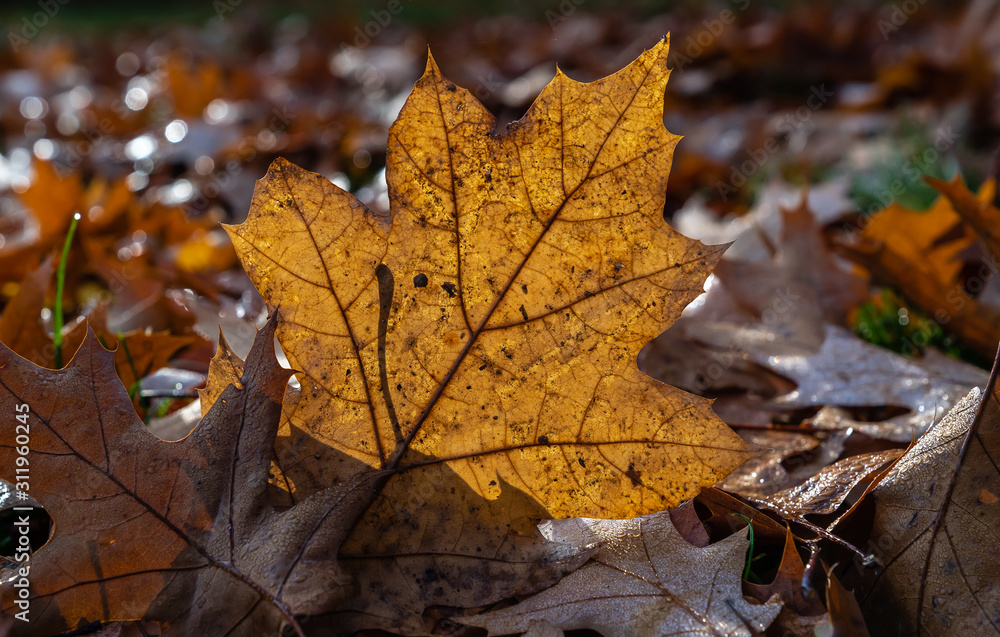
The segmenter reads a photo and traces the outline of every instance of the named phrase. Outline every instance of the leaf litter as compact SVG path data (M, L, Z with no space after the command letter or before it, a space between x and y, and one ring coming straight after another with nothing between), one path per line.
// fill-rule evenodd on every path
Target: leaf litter
M744 548L744 560L727 564L725 576L731 584L725 593L734 605L740 594L732 592L732 581L740 582L744 561L761 570L764 579L774 578L775 586L785 586L784 603L776 619L766 616L772 630L792 631L792 634L812 634L816 626L829 625L845 634L862 634L864 621L851 593L838 584L844 577L862 600L865 609L866 594L896 604L901 577L914 581L912 571L900 576L895 567L885 569L884 554L876 549L891 543L882 529L890 520L871 530L863 520L874 505L877 520L889 520L878 497L887 473L897 482L904 462L884 467L902 451L898 447L920 437L921 432L973 386L985 386L985 374L922 347L921 357L904 358L865 345L837 326L856 321L856 308L864 297L864 282L870 274L876 282L889 282L907 293L910 282L892 270L882 253L888 245L891 249L911 241L899 229L916 227L913 223L884 225L890 231L866 245L867 253L836 247L845 243L831 223L844 215L844 201L828 197L819 201L810 196L811 211L803 194L798 209L776 214L778 208L762 208L731 252L743 256L743 263L726 258L709 281L709 292L685 312L666 336L674 334L674 353L680 353L670 373L683 376L678 383L672 377L657 373L658 377L683 388L711 396L724 387L729 394L720 394L714 409L732 424L746 426L738 430L751 443L782 448L792 439L793 445L740 468L748 481L768 477L750 491L747 482L727 481L728 487L745 499L709 489L679 508L670 510L670 518L655 512L677 502L661 498L658 505L641 498L614 512L601 487L599 496L591 496L589 502L599 504L600 517L646 515L621 522L585 521L580 519L541 523L538 520L553 516L586 516L599 512L574 505L560 511L559 498L552 494L575 493L562 485L531 491L533 484L522 477L523 469L504 473L501 466L455 466L455 461L440 461L442 435L429 442L419 439L424 423L438 422L433 414L435 401L451 400L446 383L439 384L441 395L421 403L420 390L426 395L441 374L434 362L442 352L457 351L450 337L456 324L469 335L478 334L465 355L480 355L482 360L517 361L515 367L545 379L545 357L540 351L525 358L515 352L525 325L540 311L532 303L565 296L573 309L592 303L600 311L598 296L610 297L613 289L634 288L635 245L626 240L608 242L607 253L593 263L604 267L582 267L584 275L573 271L547 288L535 285L539 279L526 280L533 290L518 307L505 301L504 274L510 277L511 267L480 248L498 242L512 246L507 255L530 243L531 232L518 225L513 216L498 234L482 221L494 210L506 210L511 202L522 202L512 208L532 209L536 222L545 228L546 210L559 210L543 236L559 235L563 207L552 204L546 192L555 192L558 201L559 189L545 190L551 181L543 171L526 170L522 161L520 175L510 170L511 162L502 162L487 135L465 135L475 143L455 151L447 138L455 123L471 130L494 131L488 112L477 110L474 99L437 74L427 83L436 86L439 129L444 131L445 143L440 143L441 134L420 138L413 126L410 133L398 125L395 136L390 132L387 178L390 182L384 207L369 195L364 197L372 213L339 193L333 199L348 202L343 208L352 212L346 218L357 220L370 219L370 241L354 241L337 248L333 242L315 250L322 261L332 245L333 252L354 252L354 266L336 274L359 272L357 296L350 296L365 315L356 323L368 336L354 340L357 347L355 375L364 370L367 380L363 385L375 399L356 403L371 405L369 445L343 445L349 434L330 436L323 407L356 395L332 393L322 364L304 365L311 358L302 352L337 351L327 347L328 341L301 342L309 330L285 322L296 317L331 316L330 312L301 313L300 306L312 309L330 306L307 292L290 301L281 294L265 295L263 303L250 297L235 305L244 318L249 307L260 313L266 304L277 321L282 350L298 351L297 378L285 390L280 415L271 420L279 423L273 450L263 454L258 450L253 460L258 474L266 467L265 487L253 489L253 498L276 512L305 511L313 500L325 493L343 494L344 483L352 483L352 477L372 477L379 496L365 505L343 506L342 531L354 524L354 532L342 545L339 538L326 544L342 547L335 565L328 554L321 571L333 579L322 597L307 601L290 592L287 598L298 609L307 609L311 616L295 618L282 610L284 592L276 593L265 584L259 602L243 619L251 624L275 625L283 620L293 625L301 619L299 627L309 634L341 634L366 627L380 627L402 633L454 632L462 622L495 616L510 608L524 608L539 590L559 591L569 606L587 582L578 585L577 573L592 572L608 554L602 548L621 544L621 539L607 532L602 541L557 541L546 524L624 525L622 528L647 518L662 517L662 534L683 523L683 537L705 550L743 536L731 514L746 515L753 523L757 547L748 554ZM137 300L156 300L156 310L144 317L154 317L174 333L180 332L189 344L193 325L190 310L180 306L195 307L208 324L198 323L200 334L213 338L213 303L227 302L218 292L239 294L250 282L234 284L223 277L193 278L186 273L227 268L235 253L216 242L220 234L214 227L217 216L193 231L184 228L190 221L174 215L175 222L161 226L137 224L143 234L134 233L128 243L116 243L111 237L125 228L118 220L152 218L148 197L138 206L130 200L124 182L95 180L87 186L86 182L49 180L50 187L35 187L23 200L36 211L50 209L56 214L37 237L20 243L30 248L7 260L10 250L0 250L4 262L12 265L5 272L23 278L46 254L46 245L61 241L60 211L73 209L72 199L99 202L105 207L89 217L90 226L83 226L82 242L88 267L108 285L121 287L121 271L109 256L122 257L124 248L143 267L139 280L130 279L122 289L124 301L110 312L114 323L121 323L119 309ZM949 289L945 286L968 285L969 265L986 261L991 235L985 193L978 200L958 182L930 182L948 196L948 203L968 221L949 221L958 230L941 234L932 223L928 231L938 233L935 245L948 251L935 267L946 274L931 293L919 288L911 294L922 308L931 314L944 308L934 296ZM210 366L204 356L204 347L183 349L188 357L199 357L209 379L202 393L202 404L186 411L206 417L227 390L253 394L254 387L243 384L242 377L262 365L254 362L249 368L221 338L218 353ZM531 384L507 367L499 367L500 387L494 400L498 425L490 425L491 414L484 418L484 433L500 428L512 431L524 423L506 421L523 389ZM236 622L240 630L256 630L239 622L230 611L210 619L200 610L170 613L144 625L111 622L106 629L168 631L180 626L209 626L211 622ZM993 356L989 337L976 327L977 313L988 315L990 310L978 311L981 303L989 305L991 292L976 298L965 296L969 310L952 324L983 356ZM929 621L946 622L953 616L939 611L952 592L941 593L926 576L934 570L927 566L917 580L930 591L927 604L920 603L910 616L927 626ZM663 318L631 334L639 335L634 347L627 331L608 332L621 341L598 356L611 361L620 350L621 360L634 360L636 350L664 328ZM177 105L178 112L196 113L209 103L220 84L215 72L203 73L189 97L195 101ZM8 310L0 316L0 324L7 320L6 341L29 333L36 343L25 350L42 352L47 338L44 323L30 323L28 333L15 325L22 315ZM412 241L412 234L399 229L406 220L397 213L415 209L414 201L433 213L407 226L412 229L430 228L430 236L444 237L443 241ZM619 492L647 489L650 470L634 469L632 463L617 467ZM643 200L642 188L625 188L622 196L652 220L657 197L662 197L663 182L652 180L654 195ZM177 247L169 251L178 269L163 271L159 264L144 265L148 251L156 247L148 236ZM36 273L37 284L21 287L27 307L38 308L47 303L49 295L37 293L48 287L45 272ZM275 164L300 187L315 179L323 198L336 191L321 180L288 164ZM799 300L778 322L761 321L786 288ZM391 364L392 356L410 356L431 381L412 381ZM678 273L691 278L678 297L678 310L699 292L708 270ZM572 441L537 432L522 449L572 448ZM526 629L530 634L557 634L564 620L533 616ZM405 174L406 163L393 153L404 152L417 170L409 171L413 182L422 185L414 190L392 182L393 169ZM815 558L846 551L848 565L828 574L822 571ZM905 623L890 625L895 614L874 615L866 609L869 625L908 635ZM523 142L532 127L545 128L545 121L528 117L513 124L508 135ZM252 339L253 330L246 331L248 320L226 324L237 328L233 343L243 353ZM434 100L411 99L419 116L413 120L435 121ZM997 490L989 486L990 476L978 479L987 485L978 492L978 506L987 513ZM172 305L157 299L171 285L192 285L199 292L164 296L181 301ZM713 631L733 618L711 612L700 616L704 620L699 630ZM588 149L585 143L578 155L568 153L562 176L574 175L573 165L585 165ZM191 70L175 58L169 68L176 89L186 81L179 79ZM293 145L302 141L300 120L288 130L290 136L277 135L278 143ZM423 154L437 143L437 159L448 158L451 187L433 177L446 173L443 163L434 164L434 153ZM564 458L565 475L593 465L592 457L581 457L574 466L571 458ZM536 271L529 258L506 287L516 291L519 276L534 276ZM454 246L458 256L451 261L426 250L427 246ZM690 155L673 171L680 174L680 193L688 187ZM196 589L211 600L214 576L197 577ZM420 319L422 310L445 309L443 325ZM82 320L74 324L76 343L84 341L88 351L100 354L100 347L85 341ZM706 378L702 373L712 362L727 361L721 377ZM182 364L182 358L165 350L153 367ZM490 165L463 171L468 155L490 158ZM324 264L295 272L310 284L310 274L335 271ZM443 453L461 457L466 440L444 444ZM482 350L483 333L499 335L500 345L494 350ZM689 621L694 616L663 609L661 600L652 604L675 621ZM691 405L698 405L698 420L714 420L704 403L687 398ZM971 596L989 607L989 589L978 587ZM603 307L621 320L636 321L616 305ZM813 613L819 608L802 604L803 599L824 599L826 612ZM453 104L456 112L471 109L448 122L442 105ZM254 542L247 543L241 569L253 561ZM587 250L577 250L569 260L589 265ZM869 272L846 265L833 251L854 259ZM803 567L799 558L797 567L788 550L803 551L809 560ZM783 35L801 28L794 19L782 23ZM856 373L859 363L875 363L869 376ZM632 616L632 623L607 628L608 634L649 618ZM276 258L275 263L309 263L309 258ZM588 378L584 367L571 370L572 381ZM663 362L643 352L644 369ZM70 282L69 289L87 289L86 277ZM191 577L178 579L189 583L178 586L180 596L189 595ZM363 263L366 248L383 243L368 255L374 257L370 266ZM558 73L554 85L579 87ZM304 210L326 208L305 196ZM262 232L265 242L280 241L279 232ZM461 365L452 366L451 380L463 380ZM871 233L881 222L864 223L861 236ZM330 291L348 289L328 275ZM898 89L887 79L882 100ZM97 321L102 310L77 310ZM744 629L762 631L767 624L744 623ZM837 543L817 533L843 533ZM922 472L922 464L908 464L905 472ZM107 617L101 610L88 611L82 617ZM481 439L476 453L488 453L489 445ZM404 309L401 301L417 302L418 310ZM479 564L478 578L470 578L470 565ZM437 345L412 347L423 337ZM544 382L546 397L558 374ZM757 238L751 250L739 247L750 238ZM743 594L752 597L750 582L742 582ZM440 538L461 538L442 548ZM896 373L915 382L892 382ZM44 568L44 551L32 558ZM372 455L371 447L382 442L383 451ZM747 600L751 615L762 608ZM701 169L712 175L711 163L700 163ZM172 189L161 189L167 206ZM267 284L262 278L255 282L263 293ZM501 316L499 325L494 328L489 317ZM576 189L587 195L586 179ZM365 427L354 426L350 435L361 433ZM407 336L409 343L396 338L396 331ZM948 471L936 470L950 484ZM448 228L453 227L456 240L450 241ZM594 315L586 315L582 323L594 322ZM229 227L234 237L238 235L240 226ZM922 442L941 427L935 424ZM766 434L787 434L784 441ZM732 449L752 449L730 442ZM651 101L660 102L662 87ZM112 365L123 379L121 364ZM40 164L39 174L45 176L46 164ZM290 224L274 223L284 232ZM652 313L666 318L662 307ZM246 255L241 258L253 277ZM198 419L187 420L186 432ZM536 165L546 165L544 152ZM288 189L292 195L309 188ZM947 65L957 63L941 59L935 62ZM578 203L563 206L570 213ZM917 214L900 209L892 214ZM706 263L719 255L710 251ZM477 265L487 273L477 277ZM696 321L688 321L689 316L703 315ZM524 195L519 198L517 176ZM277 370L270 358L265 366ZM250 582L269 581L248 576ZM142 366L141 376L153 371ZM450 405L460 415L461 405ZM30 309L27 316L37 315L37 309ZM613 409L616 398L605 402ZM878 582L866 582L875 573ZM698 592L691 591L689 597L698 599ZM510 607L511 599L524 600ZM795 533L785 531L785 521ZM481 192L492 186L492 195ZM560 479L562 472L547 475ZM412 266L413 261L421 262L419 269ZM119 346L116 359L125 352ZM213 559L225 551L210 553ZM688 335L677 340L680 330ZM936 206L947 207L942 198ZM964 242L951 244L957 236ZM138 327L145 318L134 319ZM599 323L598 334L607 327ZM493 484L484 479L495 475ZM367 595L357 595L358 590L368 591ZM764 224L766 233L754 224ZM949 573L950 562L942 562ZM388 466L390 474L379 473ZM152 296L143 290L157 290ZM508 93L505 100L516 102ZM463 277L454 274L463 268ZM600 419L608 418L607 408ZM489 552L489 561L480 556ZM757 601L767 606L767 598ZM487 386L473 385L479 391Z

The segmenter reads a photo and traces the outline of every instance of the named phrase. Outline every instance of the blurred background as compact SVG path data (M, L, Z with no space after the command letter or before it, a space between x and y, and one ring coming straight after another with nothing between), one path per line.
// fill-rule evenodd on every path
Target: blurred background
M190 404L205 375L221 325L237 353L245 352L265 308L243 274L220 222L239 223L247 214L255 182L278 156L324 175L377 210L388 206L384 166L387 130L424 66L429 47L444 74L479 98L497 117L498 131L521 115L559 67L575 80L590 81L620 69L668 32L672 41L664 123L683 137L675 153L664 214L676 229L710 243L736 241L703 296L676 326L643 353L643 368L661 380L720 399L716 410L733 424L812 422L823 407L837 406L836 423L904 422L926 426L912 399L845 393L829 396L807 392L786 359L848 352L857 343L898 353L885 368L918 379L934 372L967 384L990 362L1000 331L995 261L974 226L959 218L952 201L966 196L991 206L999 123L1000 13L996 2L784 2L773 0L662 3L618 0L329 2L229 0L159 3L38 0L3 3L0 19L0 339L39 364L53 365L54 273L74 212L82 216L68 251L63 301L68 351L87 317L110 346L119 340L119 370L142 416L156 420ZM924 175L957 181L949 200L923 179ZM825 373L860 378L842 359ZM957 397L943 390L934 399L941 408Z

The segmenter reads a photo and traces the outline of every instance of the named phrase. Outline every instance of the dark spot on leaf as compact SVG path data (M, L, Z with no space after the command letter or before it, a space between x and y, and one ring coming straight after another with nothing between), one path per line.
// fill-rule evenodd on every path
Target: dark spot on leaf
M428 283L428 279L427 275L423 273L419 273L414 277L413 281L414 287L421 288L426 287Z
M529 318L525 308L523 304L522 304L519 309L520 313L521 313L524 320L528 322Z
M578 458L578 464L579 462L580 466L586 468L586 465L584 459L581 457Z
M537 438L539 439L538 440L539 444L545 445L549 445L549 440L547 436L546 435L542 435Z
M442 283L442 288L447 292L450 298L454 298L457 293L457 287L452 283L448 282L443 284Z
M633 487L638 487L642 485L641 478L641 473L635 469L634 463L630 463L628 469L625 474L631 480Z

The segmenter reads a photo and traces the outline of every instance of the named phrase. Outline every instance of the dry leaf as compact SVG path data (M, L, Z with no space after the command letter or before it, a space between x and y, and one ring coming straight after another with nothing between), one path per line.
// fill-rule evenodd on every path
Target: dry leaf
M844 587L832 572L827 572L828 577L826 591L826 603L831 621L832 631L829 637L869 637L869 632L855 595ZM894 611L887 612L885 608L880 610L882 615L894 615Z
M702 491L695 499L696 502L706 507L712 515L703 522L713 537L726 537L746 526L746 522L739 516L745 516L753 525L755 537L775 545L781 545L784 541L787 529L786 524L778 522L773 518L720 489L713 487Z
M721 324L702 320L690 321L685 331L691 338L723 347L768 351L771 355L804 355L818 350L824 338L822 327L824 317L832 321L842 321L848 312L868 297L868 282L856 273L844 267L828 250L804 194L796 208L781 208L781 241L772 260L743 262L725 259L720 262L715 272L724 290L729 293L740 307L748 309L754 319L750 325Z
M908 210L895 203L872 217L859 237L844 248L850 257L871 272L873 276L900 290L939 323L972 347L985 358L992 358L1000 337L1000 309L980 303L966 293L959 276L964 264L960 256L975 242L975 235L954 210L948 198L940 196L929 210L922 212ZM991 188L986 187L978 195L984 202L992 198Z
M104 346L115 348L115 366L118 376L126 388L131 389L139 381L166 365L180 350L204 340L195 335L179 336L168 333L139 330L123 334L121 339L107 328L106 304L99 304L88 313L71 320L63 329L63 359L70 359L87 335L88 323ZM39 366L53 368L55 364L52 338L41 321L42 310L47 307L46 294L53 274L52 259L47 259L24 280L16 296L8 303L0 317L0 340L16 353Z
M546 522L545 533L551 537L579 537L579 541L599 546L591 562L562 580L555 586L511 607L459 620L464 624L486 628L491 635L503 635L527 631L533 622L541 620L565 630L590 628L606 636L662 635L749 636L764 631L777 616L782 606L777 597L763 604L754 604L744 600L741 589L741 578L749 543L745 533L737 533L722 541L700 548L688 544L674 527L667 511L629 520L604 520L582 519Z
M867 622L880 635L1000 635L1000 554L997 550L997 530L1000 526L1000 476L996 459L1000 454L1000 396L996 366L984 393L976 387L910 449L873 491L876 509L871 545L883 566L861 603ZM885 608L896 608L891 614Z
M979 195L975 195L969 191L960 175L956 175L950 182L929 177L923 178L950 201L955 211L976 233L983 241L995 259L1000 258L1000 211L992 204L996 185L991 180L984 185ZM995 260L991 273L996 274Z
M363 581L377 571L380 594L344 611L375 627L422 626L422 612L428 603L447 603L444 595L415 590L405 573L432 570L444 591L466 592L465 603L486 604L515 594L495 572L540 551L529 518L573 515L632 516L674 506L749 457L751 448L714 417L708 402L652 381L634 366L638 349L668 325L697 293L721 250L678 235L661 221L665 177L676 138L662 127L662 96L667 77L665 40L619 73L586 85L558 74L523 118L495 137L493 118L469 93L443 78L432 59L390 132L387 177L393 213L378 217L324 178L278 160L259 184L247 223L228 229L248 273L270 306L282 305L278 336L303 389L286 399L277 463L296 500L324 485L376 467L397 470L344 548ZM484 496L488 503L475 505L481 521L471 526L457 513ZM552 577L511 583L534 590ZM499 549L499 567L481 560ZM380 529L411 529L403 538ZM469 586L470 567L483 586ZM439 531L454 528L461 541Z
M60 174L52 163L45 161L34 161L35 177L28 189L20 195L25 204L31 209L39 223L39 235L37 240L45 249L54 244L67 229L74 212L78 212L83 188L80 175L76 173Z
M36 595L55 596L47 622L71 624L83 618L165 617L171 631L213 635L295 622L293 614L311 614L310 634L341 634L355 616L358 624L424 632L428 605L480 606L547 587L587 559L594 548L544 541L533 524L539 518L588 514L631 516L666 508L718 480L754 451L713 415L708 401L654 382L634 366L639 347L669 325L696 294L723 249L684 238L662 222L665 183L676 138L662 127L667 45L664 40L621 72L587 85L557 75L524 118L497 137L492 116L468 93L444 79L431 59L390 133L387 175L393 214L377 216L325 179L278 160L259 184L247 223L228 228L244 266L276 314L278 339L297 373L297 385L284 392L285 373L271 360L270 327L260 335L238 382L217 393L242 365L223 347L206 398L218 395L202 423L183 441L168 444L139 433L115 386L85 392L87 373L110 379L110 355L90 341L66 371L49 375L21 362L0 369L0 379L28 399L65 441L84 437L90 446L46 461L82 465L73 488L107 496L92 506L118 508L161 547L151 560L121 560L117 552L140 552L145 543L118 541L92 562L78 542L134 537L138 531L87 527L97 516L75 517L80 503L63 499L49 509L61 533L37 555L40 565L75 558L63 576L94 584L59 594L56 575ZM289 498L276 513L266 484L277 417L273 402L285 394L274 485ZM146 575L127 599L102 584L108 573L141 568ZM354 528L340 553L363 596L347 600L347 579L336 563L337 547ZM47 381L48 401L22 386L41 373ZM130 480L117 475L118 461L125 472L152 466L152 475ZM166 563L187 567L161 592ZM65 434L68 419L103 426L101 437L85 426ZM46 507L55 487L47 482L39 488ZM185 518L173 498L199 509ZM58 447L61 441L41 434L37 444ZM63 604L66 595L80 596L81 603Z
M662 127L667 45L664 40L622 71L591 84L580 84L559 73L523 118L495 137L493 116L469 94L444 78L432 59L390 131L386 172L393 215L381 218L324 178L278 160L258 186L247 222L228 229L245 268L269 305L283 309L277 336L304 389L290 424L358 461L351 472L369 467L402 470L392 481L419 481L423 464L445 463L487 499L498 497L502 480L534 497L550 515L634 516L673 506L719 478L749 455L750 448L713 415L708 402L652 381L635 368L637 351L666 327L697 293L722 250L680 236L661 221L665 180L676 138ZM296 488L316 489L306 476L293 476Z
M230 346L220 328L217 351L210 362L204 388L198 390L202 416L206 415L217 400L230 384L235 384L239 388L239 380L243 374L245 362L237 356Z
M335 552L348 528L343 518L357 514L358 498L370 497L359 484L327 490L285 512L274 512L267 499L268 466L278 420L279 405L290 371L279 368L273 356L273 321L258 335L241 380L242 389L230 386L191 435L176 444L161 441L144 429L114 371L113 354L102 348L92 330L71 363L61 371L41 370L0 345L0 402L14 415L16 405L29 405L31 495L43 503L55 524L54 537L31 558L30 634L51 634L83 623L137 617L164 621L173 634L256 634L292 621L293 613L318 613L347 593L335 562ZM18 453L11 426L0 437L0 466L13 467ZM6 585L0 598L4 613L16 613L16 589Z

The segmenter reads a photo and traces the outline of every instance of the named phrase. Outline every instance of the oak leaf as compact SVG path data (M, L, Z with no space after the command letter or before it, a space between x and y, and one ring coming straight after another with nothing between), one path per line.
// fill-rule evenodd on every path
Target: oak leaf
M850 257L871 272L874 277L900 290L942 325L972 347L985 359L992 359L1000 334L1000 310L980 302L967 293L959 276L964 266L962 255L975 243L976 235L955 210L950 199L943 195L925 212L909 210L895 202L869 219L861 234L843 247ZM992 182L987 182L975 198L984 204L992 199L994 188ZM958 185L945 182L930 182L953 196Z
M992 254L995 260L1000 258L1000 210L993 204L993 194L996 188L996 183L990 180L979 195L970 192L959 174L950 181L946 181L928 177L923 178L950 201L955 211L978 235ZM989 270L979 275L989 274ZM992 269L995 275L995 265Z
M840 429L851 428L871 436L907 443L924 432L934 419L952 407L971 387L985 383L988 376L983 370L928 348L920 359L903 356L863 341L842 327L826 323L824 342L819 351L809 356L770 356L750 351L747 358L797 383L796 389L773 400L773 404L784 408L823 407L812 422L821 428ZM877 406L906 407L906 412L881 421L871 422L858 421L840 407Z
M527 631L532 623L543 621L565 630L594 629L606 637L640 635L747 636L763 632L777 616L783 605L776 596L763 604L753 604L744 599L741 589L741 577L749 543L745 534L737 533L717 543L700 548L688 544L673 525L667 511L629 520L599 520L587 519L559 520L543 523L550 537L579 536L578 542L600 545L591 562L562 580L555 586L511 607L463 619L461 623L487 628L492 636Z
M996 459L1000 454L1000 395L996 364L985 391L975 388L913 446L873 490L876 510L871 541L882 567L860 603L870 626L880 635L1000 635L1000 554L996 551L1000 518L1000 479ZM887 603L898 611L886 614Z
M787 530L779 566L773 580L767 584L743 583L744 591L751 597L761 603L765 603L776 596L784 603L776 620L776 626L786 629L783 634L815 634L815 631L802 630L807 627L814 627L827 619L825 609L814 590L804 588L806 580L805 566L798 551L791 531Z
M113 357L90 331L70 365L61 371L39 369L0 344L0 402L13 414L15 405L28 405L30 494L43 503L54 522L54 535L30 560L30 624L15 624L15 634L29 626L29 634L50 634L88 622L142 618L164 622L172 634L260 634L294 621L294 613L319 613L343 595L345 583L335 563L336 549L350 528L342 516L352 516L367 496L362 482L324 491L286 511L275 512L267 497L268 472L281 402L290 372L278 366L273 353L273 320L256 338L239 386L229 386L188 438L178 442L162 442L144 428L115 374ZM5 431L0 441L0 466L13 467L19 455L13 434ZM6 614L19 613L17 589L5 585L0 602Z

